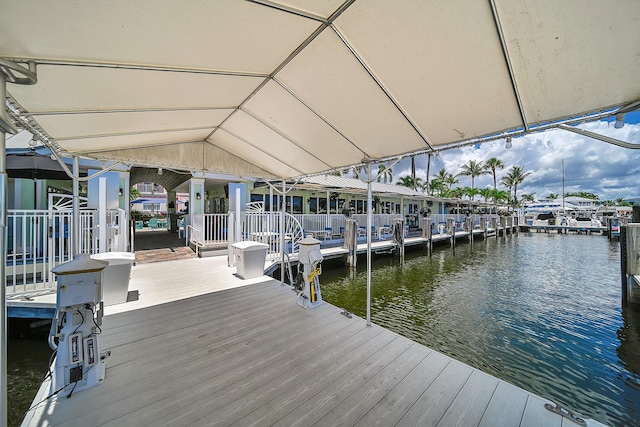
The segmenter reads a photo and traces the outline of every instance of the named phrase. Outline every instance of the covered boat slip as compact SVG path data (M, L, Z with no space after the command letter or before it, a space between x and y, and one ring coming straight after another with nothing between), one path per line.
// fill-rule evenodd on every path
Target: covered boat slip
M291 288L266 277L243 281L234 276L222 257L174 261L136 266L131 287L141 289L140 302L109 307L102 327L101 348L110 351L104 383L65 398L45 400L28 413L23 425L315 425L457 425L562 426L562 417L543 408L545 400L380 327L367 327L361 318L343 316L340 309L327 303L310 311L298 306ZM45 381L34 401L38 403L49 394L49 381Z
M233 176L283 180L330 172L354 165L397 161L398 156L427 153L596 120L637 109L640 102L640 1L624 0L608 2L513 0L478 0L461 2L356 0L218 1L185 5L169 0L54 2L5 1L0 16L0 97L8 108L0 112L0 158L5 156L5 132L29 131L58 156L77 157L186 171L199 178L214 172ZM127 391L115 379L135 378L146 390L111 408L110 416L149 395L148 414L193 414L192 423L216 423L205 410L214 410L227 383L197 381L209 373L219 379L247 371L245 394L220 411L234 411L252 403L248 396L261 387L278 388L260 375L299 375L289 382L304 390L290 396L296 407L283 415L283 425L321 411L327 424L336 424L332 415L376 416L361 404L350 406L350 399L407 409L397 418L411 423L415 415L431 413L444 423L448 416L472 413L446 408L474 408L476 400L492 396L485 417L493 415L493 400L509 387L501 383L490 393L466 393L480 373L461 374L463 388L433 397L429 389L417 390L412 384L379 389L385 378L415 378L406 357L418 363L415 350L428 351L396 336L383 349L372 353L370 369L362 368L363 356L351 363L358 365L342 372L324 359L336 349L338 360L346 362L351 338L327 348L314 347L333 340L323 330L362 322L330 315L331 306L301 314L296 304L277 306L277 296L257 303L295 321L268 328L263 320L280 318L242 308L261 293L248 287L195 298L166 305L116 315L105 322L105 341L117 346L108 372L114 381L84 392L86 396L101 396L99 388L115 387L103 396L114 399ZM243 309L255 328L280 345L261 348L271 369L255 371L249 365L231 366L249 355L250 345L217 346L198 324L231 315ZM152 360L180 375L162 387L159 375L144 375L145 369L156 369L138 356ZM307 364L333 379L334 371L347 378L318 390L315 376L304 375ZM206 310L197 301L240 292L233 304L214 304L216 311ZM68 416L74 401L87 398L80 394L56 403L56 410L44 417ZM6 365L0 364L0 416L6 417ZM242 329L230 331L240 321L224 327L218 336L251 340ZM210 343L211 359L223 362L197 364L199 351ZM157 347L145 348L137 340L149 331L155 333ZM545 410L527 397L520 416ZM5 223L0 217L0 253L6 257ZM452 363L431 384L456 384L452 377L442 377ZM0 161L0 192L6 193L5 167ZM6 354L4 313L0 327L2 355ZM141 331L135 322L148 316L156 320ZM181 384L189 390L206 394L183 399ZM132 336L126 339L117 324L128 323ZM83 413L89 424L106 412ZM194 280L186 271L180 282L188 287ZM360 327L358 335L380 329ZM454 403L438 405L445 394ZM160 333L181 327L169 338ZM394 347L399 342L409 348L403 352ZM292 337L309 344L302 349Z
M424 1L348 0L307 1L223 0L188 5L166 0L141 0L136 2L4 1L0 24L0 68L7 80L8 113L18 128L27 130L59 154L189 171L223 173L236 176L283 179L336 170L370 160L381 162L401 155L425 153L594 120L637 109L640 101L639 63L640 3L633 0L607 2L514 0Z

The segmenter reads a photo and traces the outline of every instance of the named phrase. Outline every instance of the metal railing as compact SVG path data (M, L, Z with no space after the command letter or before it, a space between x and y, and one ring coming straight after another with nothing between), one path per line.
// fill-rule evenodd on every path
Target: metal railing
M23 294L23 293L55 289L55 278L51 271L55 266L69 261L73 258L72 244L78 232L79 252L92 254L100 251L97 229L98 225L98 210L80 210L80 229L76 231L73 226L73 212L68 210L8 210L5 240L7 251L5 262L5 282L7 295ZM121 210L109 210L107 214L107 239L105 251L122 251L126 242L126 231L127 223Z

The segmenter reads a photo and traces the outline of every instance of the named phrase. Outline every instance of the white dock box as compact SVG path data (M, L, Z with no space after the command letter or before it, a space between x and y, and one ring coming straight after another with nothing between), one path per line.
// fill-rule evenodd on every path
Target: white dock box
M108 262L108 266L104 270L103 275L102 292L104 305L111 305L123 303L127 301L128 292L131 269L132 265L135 261L135 253L129 252L105 252L91 255L92 259L104 261Z
M237 273L242 279L248 279L258 277L263 275L267 251L269 246L267 244L251 241L243 241L241 242L237 242L232 245L234 249L234 256L236 261Z
M87 304L98 305L102 299L102 290L103 270L108 266L106 262L90 259L87 254L80 254L75 256L73 260L55 267L51 271L56 274L57 282L57 294L56 301L58 311L64 308Z

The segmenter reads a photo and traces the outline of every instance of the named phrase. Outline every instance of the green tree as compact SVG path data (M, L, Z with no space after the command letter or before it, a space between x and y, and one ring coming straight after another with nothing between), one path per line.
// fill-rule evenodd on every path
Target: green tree
M378 175L377 182L380 182L382 178L385 184L388 182L393 182L393 173L392 168L388 167L384 164L380 164L378 170Z
M512 166L505 177L503 177L503 180L510 185L505 185L513 189L513 201L517 203L517 189L518 185L522 184L528 175L529 176L532 172L525 172L524 167L518 166Z
M523 194L521 198L523 201L534 202L535 200L535 193L531 193L529 194Z
M471 201L473 201L476 195L480 194L480 190L476 188L465 187L465 194L469 197Z
M451 189L449 190L447 196L448 197L456 198L460 199L464 196L465 192L463 188L457 187L453 189Z
M514 185L513 177L509 174L505 174L501 179L499 183L508 189L508 195L507 199L511 199L511 192Z
M432 179L434 180L431 180L429 191L432 196L436 194L442 196L444 191L447 190L447 186L442 180L436 179Z
M565 197L580 197L588 199L597 200L599 200L599 196L593 193L587 192L581 191L583 192L575 192L567 193L566 192Z
M491 173L485 166L482 161L469 160L469 162L462 166L462 171L457 175L462 176L471 176L471 188L475 188L475 177Z
M141 195L139 191L138 191L136 187L131 187L130 190L129 196L130 200L134 200L140 197Z
M507 191L501 190L493 190L493 194L492 196L494 200L494 203L499 204L503 202L508 201L510 197L510 195Z
M399 177L399 181L396 182L396 185L404 186L410 188L414 189L421 188L423 184L422 185L422 180L420 177L414 178L410 176Z
M497 190L496 171L498 169L503 169L504 165L501 160L498 159L494 157L489 159L488 159L484 166L485 166L486 169L491 171L493 177L494 189L495 190Z
M478 189L478 194L484 198L485 203L487 203L488 202L491 197L492 199L495 190L490 188L484 188L479 190Z
M459 181L454 174L447 174L447 175L443 182L448 185L449 190L451 190L453 185L459 183Z
M447 178L448 174L445 169L441 169L434 177L434 179L444 182Z

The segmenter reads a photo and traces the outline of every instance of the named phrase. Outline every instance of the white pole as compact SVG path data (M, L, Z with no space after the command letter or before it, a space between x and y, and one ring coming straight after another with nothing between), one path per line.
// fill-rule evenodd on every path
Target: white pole
M106 178L101 177L99 180L99 206L98 213L99 217L98 221L99 225L99 253L107 252L107 221L106 217L107 195L107 182Z
M236 218L235 227L235 235L234 237L236 241L242 241L242 234L241 225L242 221L241 210L241 202L240 200L241 196L241 192L240 188L235 188L235 214Z
M286 208L286 180L282 180L282 185L283 203L281 207L280 216L280 229L279 231L281 259L281 263L280 267L281 277L280 283L284 286L284 280L285 264L284 260L285 254L285 229L284 225L285 217L284 213Z
M6 424L8 419L7 398L8 379L7 348L7 320L6 297L6 266L4 261L6 258L7 253L5 241L6 223L6 183L7 179L6 174L6 148L5 133L0 127L0 253L2 257L2 262L0 262L0 278L2 281L0 288L0 302L2 313L0 317L0 424ZM0 100L2 100L2 105L0 105L0 117L4 121L9 121L7 115L5 106L6 92L6 77L4 73L0 71Z
M371 238L372 216L372 190L371 167L371 163L368 163L367 199L367 318L366 325L371 327L371 270L372 266L371 253Z
M79 156L73 156L73 172L74 176L72 183L73 183L72 210L72 216L73 214L72 225L72 255L74 256L80 253L81 245L80 246L81 238L80 240L81 232L81 226L79 210L79 181L75 177L78 177L80 173L79 168Z

